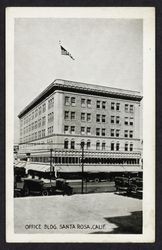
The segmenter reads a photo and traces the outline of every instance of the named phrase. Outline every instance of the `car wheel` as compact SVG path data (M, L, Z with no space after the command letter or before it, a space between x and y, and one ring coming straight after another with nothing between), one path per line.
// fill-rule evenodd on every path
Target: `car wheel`
M48 196L49 194L48 190L43 190L42 192L42 196Z
M100 181L99 178L96 178L93 180L97 183Z

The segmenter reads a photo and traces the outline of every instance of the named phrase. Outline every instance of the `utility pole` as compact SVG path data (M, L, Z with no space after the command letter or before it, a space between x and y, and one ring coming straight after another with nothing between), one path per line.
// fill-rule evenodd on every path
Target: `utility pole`
M85 145L84 141L81 142L82 156L82 195L84 193L83 188L84 190L84 174L83 176L84 172L84 145Z
M52 179L52 153L53 149L50 149L50 183Z

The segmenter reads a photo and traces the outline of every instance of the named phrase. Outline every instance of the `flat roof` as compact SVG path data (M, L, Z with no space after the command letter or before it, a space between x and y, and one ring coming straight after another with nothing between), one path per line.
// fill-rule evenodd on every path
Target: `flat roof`
M79 82L66 80L62 79L56 79L43 91L19 113L18 117L20 118L37 105L56 90L60 90L78 93L88 94L102 96L116 98L130 100L141 101L142 97L138 91L127 90L118 88L115 88L104 86Z

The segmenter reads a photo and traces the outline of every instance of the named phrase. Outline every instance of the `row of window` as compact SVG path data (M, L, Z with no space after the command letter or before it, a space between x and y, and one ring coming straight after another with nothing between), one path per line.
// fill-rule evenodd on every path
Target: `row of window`
M20 124L20 126L22 126L24 122L24 125L28 123L32 120L46 111L46 103L43 103L43 104L39 106L39 107L34 110L36 111L33 111L23 119L21 119ZM54 98L50 98L48 101L48 109L51 109L54 105Z
M67 134L72 133L70 134L75 134L75 126L71 126L65 125L64 128L64 133ZM96 128L96 136L106 136L106 129L104 128ZM81 134L85 134L90 135L91 133L91 127L85 127L81 126L80 131ZM110 132L111 137L120 137L120 129L111 129ZM124 130L124 137L126 138L130 137L128 138L133 138L133 130Z
M75 120L76 118L76 112L72 111L73 112L67 111L65 111L64 116L65 120L70 120L68 119ZM85 121L90 122L92 119L92 114L90 113L85 113L81 112L81 121ZM104 123L106 122L106 115L96 114L96 122L99 123L101 122ZM124 124L127 125L132 125L133 127L134 122L134 118L132 117L124 117ZM120 116L111 116L111 124L120 124Z
M41 130L37 132L30 134L29 135L24 137L24 141L28 141L41 138L45 137L46 135L45 129ZM48 135L54 134L53 133L53 126L49 127L48 128L48 132L47 130ZM22 142L22 137L21 140Z
M73 138L70 142L68 139L65 139L64 144L64 149L75 149L75 141ZM97 141L95 145L97 151L98 150L106 150L107 147L105 142L103 142ZM111 151L119 151L121 150L120 145L120 143L118 142L114 143L116 142L111 142L110 147ZM124 151L133 151L133 143L127 143L127 141L124 145ZM89 139L85 144L85 149L89 150L90 148L91 150L91 142Z
M105 158L89 157L85 157L84 159L84 163L89 164L123 164L121 165L125 164L134 165L139 164L139 159L133 158L127 159L129 158ZM56 156L52 158L52 162L56 164L80 164L82 161L81 157L58 157ZM30 158L32 162L47 162L45 163L51 162L51 158L49 157L32 157Z
M25 129L20 129L20 135L24 134L23 133L25 134L33 130L42 127L40 126L45 126L46 122L46 118L45 116L40 119L32 123L25 127L23 128ZM52 112L53 113L49 113L48 116L48 122L53 122L54 118L54 113Z
M64 102L67 107L67 105L76 106L76 97L73 97L65 96L65 100ZM91 99L81 98L81 107L86 107L90 108L92 104L92 100ZM98 100L96 102L96 108L99 109L106 109L106 101L102 101ZM116 102L111 102L111 110L113 110L120 111L121 107L120 103L118 102L114 103ZM126 112L131 112L131 114L134 110L134 105L130 104L125 104L124 108Z

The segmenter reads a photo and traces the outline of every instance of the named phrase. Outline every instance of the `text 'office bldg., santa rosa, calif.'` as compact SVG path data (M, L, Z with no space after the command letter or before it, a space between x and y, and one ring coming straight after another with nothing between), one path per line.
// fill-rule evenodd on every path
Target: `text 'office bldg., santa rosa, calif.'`
M123 169L123 171L139 171L142 167L142 153L141 122L142 117L140 104L142 97L139 92L120 89L97 85L57 79L42 92L27 106L22 110L18 116L20 121L20 135L19 158L23 160L27 159L31 163L39 162L39 164L49 165L52 150L52 162L53 166L59 166L59 171L81 171L81 157L82 153L81 146L81 142L84 142L84 165L85 171L118 171Z

